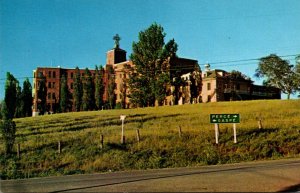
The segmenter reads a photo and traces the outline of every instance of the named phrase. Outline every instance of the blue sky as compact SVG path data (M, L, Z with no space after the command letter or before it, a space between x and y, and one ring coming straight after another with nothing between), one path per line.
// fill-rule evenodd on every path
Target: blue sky
M219 63L230 61L259 58L274 53L280 56L300 54L300 0L253 0L249 1L243 0L0 0L0 99L4 99L4 85L7 71L11 72L22 84L25 77L32 78L32 71L38 67L52 67L60 66L64 68L87 67L91 69L100 64L105 65L105 53L115 45L112 38L117 32L121 37L120 46L127 51L127 57L131 52L132 41L138 41L138 33L148 27L155 22L163 26L167 35L165 41L174 38L179 45L177 54L181 57L197 59L203 70L205 62L212 63L211 67L227 70L238 70L249 76L258 83L262 82L253 77L258 62L253 60L240 62ZM283 58L290 60L292 64L296 62L293 55Z

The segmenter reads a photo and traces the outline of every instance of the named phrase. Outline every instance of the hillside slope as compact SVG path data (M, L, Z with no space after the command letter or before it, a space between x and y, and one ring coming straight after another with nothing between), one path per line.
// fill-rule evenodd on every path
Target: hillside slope
M300 153L300 100L267 100L259 101L228 102L173 106L120 110L69 113L19 119L15 119L17 126L17 135L16 144L20 144L21 150L20 158L14 157L4 160L3 143L0 144L1 179L16 178L83 173L102 172L122 170L191 166L211 164L218 164L267 159L277 159L287 157L299 157ZM214 131L214 125L209 123L209 115L214 113L239 113L241 118L241 123L237 125L237 144L233 144L233 137L232 124L221 124L219 144L215 144ZM120 114L126 114L125 127L126 144L122 145L120 142L121 136ZM258 129L257 119L262 119L263 129ZM136 132L139 128L140 142L137 142ZM104 144L101 149L101 134L104 138ZM58 152L58 143L60 141L61 153ZM179 128L181 128L181 133L179 136Z

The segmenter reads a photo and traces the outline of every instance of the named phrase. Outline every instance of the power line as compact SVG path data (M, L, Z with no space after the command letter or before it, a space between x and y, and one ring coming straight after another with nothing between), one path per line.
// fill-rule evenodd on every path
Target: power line
M252 65L252 64L254 65L257 63L251 63L254 61L258 61L262 58L255 58L251 59L247 59L235 60L226 61L212 62L208 64L222 64L220 65L214 65L214 67L222 67L235 66ZM168 70L174 71L179 70L193 70L196 68L192 67L182 67L178 68L169 68ZM277 56L283 58L291 57L295 57L299 55L300 54L291 54L289 55ZM28 77L16 77L16 79L20 80L27 79L25 78L31 79L35 77L30 77L26 76ZM116 72L125 72L127 71L121 70L113 70ZM238 63L240 64L229 64L228 66L228 63ZM6 80L6 78L2 78L0 81ZM240 63L241 62L252 62L250 63ZM4 84L6 82L0 82L0 84ZM67 77L67 79L72 79L74 78ZM147 70L146 72L151 72L151 70ZM295 60L295 58L291 58L293 59L288 59L291 60ZM116 73L111 73L114 75L116 75ZM159 71L163 71L161 70L157 70L157 72ZM55 79L59 79L61 78L57 78ZM45 68L47 68L46 66Z

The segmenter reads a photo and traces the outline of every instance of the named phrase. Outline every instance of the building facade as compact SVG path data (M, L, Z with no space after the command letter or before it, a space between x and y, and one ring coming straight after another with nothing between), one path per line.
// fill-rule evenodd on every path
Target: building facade
M281 99L281 93L280 89L273 87L262 86L253 84L253 81L243 75L239 72L231 72L231 73L221 70L216 69L214 70L210 70L210 65L206 63L205 70L202 74L202 91L201 95L202 99L202 102L209 102L230 101L245 100L268 99Z
M168 58L167 64L171 82L167 87L167 91L164 105L178 105L205 102L232 101L237 100L270 99L280 99L280 90L275 88L256 85L250 80L238 74L229 73L223 70L211 70L209 65L205 65L205 71L202 73L197 60L177 57ZM115 47L106 53L106 65L104 66L103 77L104 90L103 101L106 102L109 100L109 86L113 81L114 87L115 103L123 108L131 108L132 105L128 96L130 92L127 83L129 76L129 68L134 68L134 63L126 58L126 51L120 48L119 43L120 38L117 34L114 38L115 42ZM39 114L38 106L40 102L37 95L40 80L43 75L46 80L47 93L46 104L46 111L49 113L55 113L58 107L60 96L61 78L65 75L70 93L73 93L73 85L76 69L67 69L59 67L55 68L39 67L33 71L33 117ZM85 75L85 69L80 69L81 76ZM89 70L93 77L95 77L95 70ZM70 111L75 111L74 103Z

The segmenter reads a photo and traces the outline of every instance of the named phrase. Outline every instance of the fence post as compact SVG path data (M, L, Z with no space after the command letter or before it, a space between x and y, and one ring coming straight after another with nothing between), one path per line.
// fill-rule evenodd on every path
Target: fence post
M100 138L100 148L102 149L104 146L104 137L101 133Z
M140 134L139 129L136 130L137 141L139 144L140 140Z
M181 126L178 126L179 137L181 138L182 134L182 131Z
M126 142L125 136L122 136L121 144L125 144Z
M58 141L58 152L60 155L61 151L61 143L62 142Z
M261 118L259 118L258 123L258 127L259 129L263 129L262 125L262 121Z
M18 142L17 147L17 156L19 160L20 158L20 144Z

